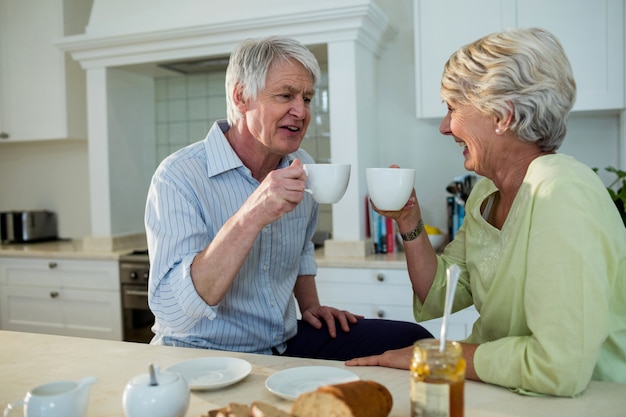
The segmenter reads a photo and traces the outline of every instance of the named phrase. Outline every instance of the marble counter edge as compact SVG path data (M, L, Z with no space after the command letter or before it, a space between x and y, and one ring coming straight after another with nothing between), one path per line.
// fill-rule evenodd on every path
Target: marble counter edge
M397 269L406 270L406 262L404 253L400 252L385 254L373 254L363 257L337 257L327 256L322 248L315 251L315 257L318 267L358 268L381 269Z
M86 248L81 239L25 244L0 244L0 258L46 258L96 260L119 260L120 256L130 253L133 248L116 251L101 251ZM363 257L337 257L327 256L322 248L315 251L315 259L319 267L361 268L382 269L406 269L405 257L403 252L387 254L374 254Z
M33 243L27 244L4 244L0 245L0 258L48 258L65 259L88 260L119 260L120 256L129 253L133 249L128 249L117 251L102 251L86 249L81 240L65 240L61 241Z

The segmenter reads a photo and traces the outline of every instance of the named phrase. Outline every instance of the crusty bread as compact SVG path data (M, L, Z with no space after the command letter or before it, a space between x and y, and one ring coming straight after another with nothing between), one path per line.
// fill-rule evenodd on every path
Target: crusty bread
M224 408L214 409L209 411L208 413L208 417L228 417L228 408L226 407L222 407ZM201 416L204 417L206 416Z
M291 414L279 409L272 405L266 403L260 402L253 402L250 408L252 417L292 417Z
M391 394L386 387L374 381L367 381L359 380L347 383L323 386L312 392L302 394L297 398L292 406L291 413L294 417L387 417L391 410L393 403Z
M249 405L235 403L231 403L226 407L209 411L208 417L251 417Z

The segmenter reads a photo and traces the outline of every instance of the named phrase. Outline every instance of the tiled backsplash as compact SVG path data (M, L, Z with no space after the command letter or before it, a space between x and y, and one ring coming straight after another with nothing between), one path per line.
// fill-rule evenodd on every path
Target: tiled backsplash
M182 76L160 77L155 79L156 113L157 153L159 161L175 151L187 145L203 139L214 121L226 117L226 107L224 83L226 75L222 72L211 73Z
M157 156L159 161L175 151L189 144L203 139L216 119L226 119L225 72L211 72L201 74L160 77L155 79L156 112ZM302 146L317 162L330 162L330 137L328 103L328 85L327 68L323 66L321 79L318 85L311 108L312 118ZM318 230L332 231L332 211L330 205L321 205Z

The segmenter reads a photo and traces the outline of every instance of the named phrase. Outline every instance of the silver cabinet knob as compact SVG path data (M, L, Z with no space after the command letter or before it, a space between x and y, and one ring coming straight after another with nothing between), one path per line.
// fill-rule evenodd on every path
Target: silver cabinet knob
M50 291L50 298L54 298L52 299L58 298L60 294L56 291L52 291L51 293Z
M53 269L57 268L58 265L57 262L50 261L48 265L49 269Z
M383 273L378 273L376 277L376 278L379 282L383 282L385 279L385 277Z

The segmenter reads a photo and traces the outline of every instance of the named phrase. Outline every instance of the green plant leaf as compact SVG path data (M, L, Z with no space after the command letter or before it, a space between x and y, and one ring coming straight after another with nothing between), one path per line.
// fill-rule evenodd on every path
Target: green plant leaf
M605 168L606 171L616 174L620 179L625 178L626 178L626 171L620 170L615 168L611 166Z

